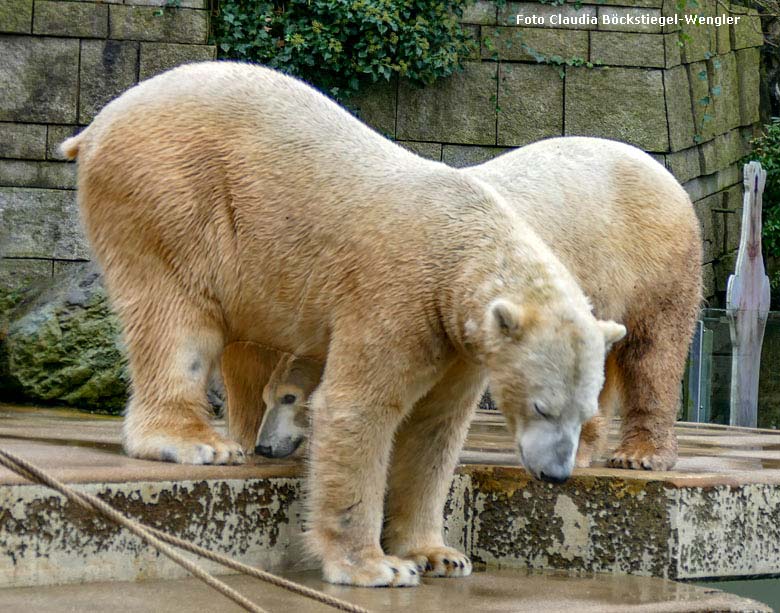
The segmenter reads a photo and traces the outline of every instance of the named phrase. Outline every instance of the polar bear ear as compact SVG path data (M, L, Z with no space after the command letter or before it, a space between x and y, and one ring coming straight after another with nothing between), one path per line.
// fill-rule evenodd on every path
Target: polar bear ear
M626 334L627 330L623 325L611 320L600 320L596 322L604 335L605 343L605 347L607 351L616 343L622 339Z
M514 340L519 340L532 321L533 317L531 310L516 304L508 300L499 298L492 302L489 308L489 317L491 318L496 330L502 335Z

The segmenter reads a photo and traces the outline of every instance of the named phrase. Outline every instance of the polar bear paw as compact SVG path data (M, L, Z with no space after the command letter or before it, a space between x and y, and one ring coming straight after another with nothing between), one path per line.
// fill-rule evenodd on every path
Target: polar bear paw
M368 587L408 587L420 585L420 574L414 562L393 556L377 555L378 556L363 557L353 563L345 560L327 561L323 564L323 579L329 583Z
M677 459L676 445L659 446L648 440L634 439L622 443L609 459L607 463L611 467L627 469L662 471L670 470L675 464Z
M442 546L436 547L416 549L404 556L414 561L419 571L428 577L462 577L469 576L472 571L472 564L468 556L452 548Z
M197 436L185 436L173 434L157 434L153 436L144 437L139 441L126 440L126 449L129 455L134 457L178 463L199 465L208 464L243 464L246 460L246 456L240 444L222 437L215 432L204 432Z

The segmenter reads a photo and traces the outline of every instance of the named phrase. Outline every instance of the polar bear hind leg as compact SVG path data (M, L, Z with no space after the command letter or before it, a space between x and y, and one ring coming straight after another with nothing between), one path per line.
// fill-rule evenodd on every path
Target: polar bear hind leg
M653 470L670 470L677 460L677 442L674 427L680 404L681 383L694 322L697 316L700 297L697 283L693 282L679 288L677 296L658 302L649 314L627 322L628 335L624 341L616 347L616 360L620 373L621 406L622 412L621 442L608 461L612 467Z
M244 462L244 455L239 445L220 436L211 425L206 394L209 376L223 348L223 335L213 308L190 295L174 275L145 275L146 267L140 262L124 267L115 263L107 280L114 305L121 317L133 384L124 424L124 446L129 455L142 458L192 464L227 464Z

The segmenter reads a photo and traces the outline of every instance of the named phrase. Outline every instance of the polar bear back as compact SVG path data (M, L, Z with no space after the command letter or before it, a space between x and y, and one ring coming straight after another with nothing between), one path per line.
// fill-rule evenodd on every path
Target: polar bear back
M690 199L674 177L648 154L627 144L597 138L568 137L544 140L515 150L465 172L489 182L511 204L524 220L550 247L571 272L594 303L600 317L622 320L627 306L656 300L667 279L689 278L688 269L699 266L701 248L698 223Z

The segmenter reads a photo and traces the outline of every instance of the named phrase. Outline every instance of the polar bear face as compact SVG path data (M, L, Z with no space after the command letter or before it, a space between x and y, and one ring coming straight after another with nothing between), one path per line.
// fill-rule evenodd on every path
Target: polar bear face
M598 397L604 382L604 368L606 351L626 334L625 327L612 321L598 321L591 314L584 315L565 308L544 310L520 306L500 298L491 304L486 315L486 329L488 353L486 361L491 373L491 394L507 420L507 425L517 444L523 464L534 477L553 482L563 482L569 477L573 469L582 424L594 416L598 408Z
M307 393L302 387L289 383L285 383L264 392L264 399L266 403L266 413L260 430L256 448L256 452L266 457L277 458L287 457L295 452L307 435L308 430L307 399Z
M307 435L309 429L308 398L321 379L323 364L304 358L295 358L287 368L277 368L262 392L266 407L266 411L257 441L256 452L266 457L279 458L287 457L296 451Z

